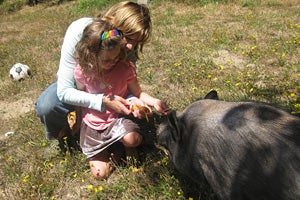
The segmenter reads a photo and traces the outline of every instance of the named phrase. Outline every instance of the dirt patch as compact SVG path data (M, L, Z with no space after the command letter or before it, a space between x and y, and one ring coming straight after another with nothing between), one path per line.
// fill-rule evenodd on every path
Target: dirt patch
M0 131L0 140L4 139L10 135L12 135L16 124L10 122L14 121L19 117L29 112L34 110L34 102L36 98L29 94L27 94L26 97L19 99L15 101L11 100L12 99L5 101L0 101L0 126L1 124ZM8 127L7 124L11 124Z
M1 112L0 113L0 119L11 119L16 118L34 109L34 101L28 97L12 102L0 101Z
M247 63L247 61L238 56L233 53L230 52L226 50L221 50L215 53L217 56L211 59L218 65L222 65L227 66L236 67L242 70Z

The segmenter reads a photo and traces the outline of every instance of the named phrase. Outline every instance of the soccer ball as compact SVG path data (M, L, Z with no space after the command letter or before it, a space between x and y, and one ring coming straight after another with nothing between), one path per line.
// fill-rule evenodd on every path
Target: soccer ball
M9 74L12 80L16 81L20 81L25 79L26 78L31 76L31 72L29 67L26 65L19 63L17 63L13 65L9 72Z

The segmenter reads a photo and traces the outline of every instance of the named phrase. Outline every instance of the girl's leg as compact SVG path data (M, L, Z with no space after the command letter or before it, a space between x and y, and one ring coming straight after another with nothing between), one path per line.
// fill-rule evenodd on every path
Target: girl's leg
M123 143L125 147L129 147L133 148L136 147L141 144L142 140L142 136L139 133L135 132L131 132L127 134L121 139L122 144Z
M136 158L138 157L137 152L135 148L136 147L140 145L142 141L142 137L139 133L135 132L131 132L127 134L120 140L123 144L125 148L126 156Z
M95 178L100 179L106 179L112 172L114 168L113 167L112 161L110 158L110 156L107 150L105 150L103 151L94 157L90 158L89 161L90 168L92 173Z
M118 142L117 142L107 149L106 149L95 156L89 159L89 163L91 171L94 177L100 179L104 179L108 178L113 171L116 165L118 165L119 161L120 161L124 154L124 148L122 144Z
M53 139L57 138L59 132L64 126L68 125L66 116L69 112L74 110L74 106L62 103L58 98L57 95L57 83L53 83L41 94L35 103L35 107L37 115L40 119L43 124L44 124L46 131L46 135L47 139Z

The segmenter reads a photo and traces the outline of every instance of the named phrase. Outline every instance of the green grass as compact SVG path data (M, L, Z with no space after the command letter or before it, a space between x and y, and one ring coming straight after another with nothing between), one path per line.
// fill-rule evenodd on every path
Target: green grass
M66 29L73 20L85 16L94 16L105 11L114 1L66 1L59 5L54 1L46 1L33 7L26 6L26 1L4 0L0 5L0 56L1 60L0 65L0 163L1 167L0 199L186 199L190 197L194 199L214 199L214 195L204 182L202 194L196 193L176 172L168 159L161 151L154 148L142 148L143 162L139 165L134 164L130 167L118 166L110 181L98 181L92 178L87 161L81 153L61 155L53 143L45 139L44 129L33 109L34 101L47 86L56 80L60 54L60 49ZM151 0L149 4L153 25L153 34L150 42L145 47L141 59L137 64L137 69L140 83L145 91L167 101L173 109L180 111L197 98L202 97L212 89L217 89L221 99L235 101L247 99L264 101L278 105L295 114L300 114L300 23L300 8L296 0L286 1L248 1L244 0L226 1L209 1ZM13 82L8 75L9 68L16 62L28 64L32 71L33 77L22 82ZM27 104L21 99L30 99L31 111L19 114L18 105ZM146 125L149 134L155 134L155 126L157 122L152 121ZM14 134L8 137L2 135L12 130ZM16 105L14 109L8 110L9 105ZM4 117L4 114L11 114L11 117Z

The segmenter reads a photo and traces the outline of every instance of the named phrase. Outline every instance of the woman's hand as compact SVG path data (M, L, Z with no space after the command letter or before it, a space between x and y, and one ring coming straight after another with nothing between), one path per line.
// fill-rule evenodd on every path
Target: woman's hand
M105 106L111 109L120 114L128 115L132 112L131 111L128 106L130 105L127 100L119 96L115 95L111 95L109 96L103 96L103 98L102 100Z

